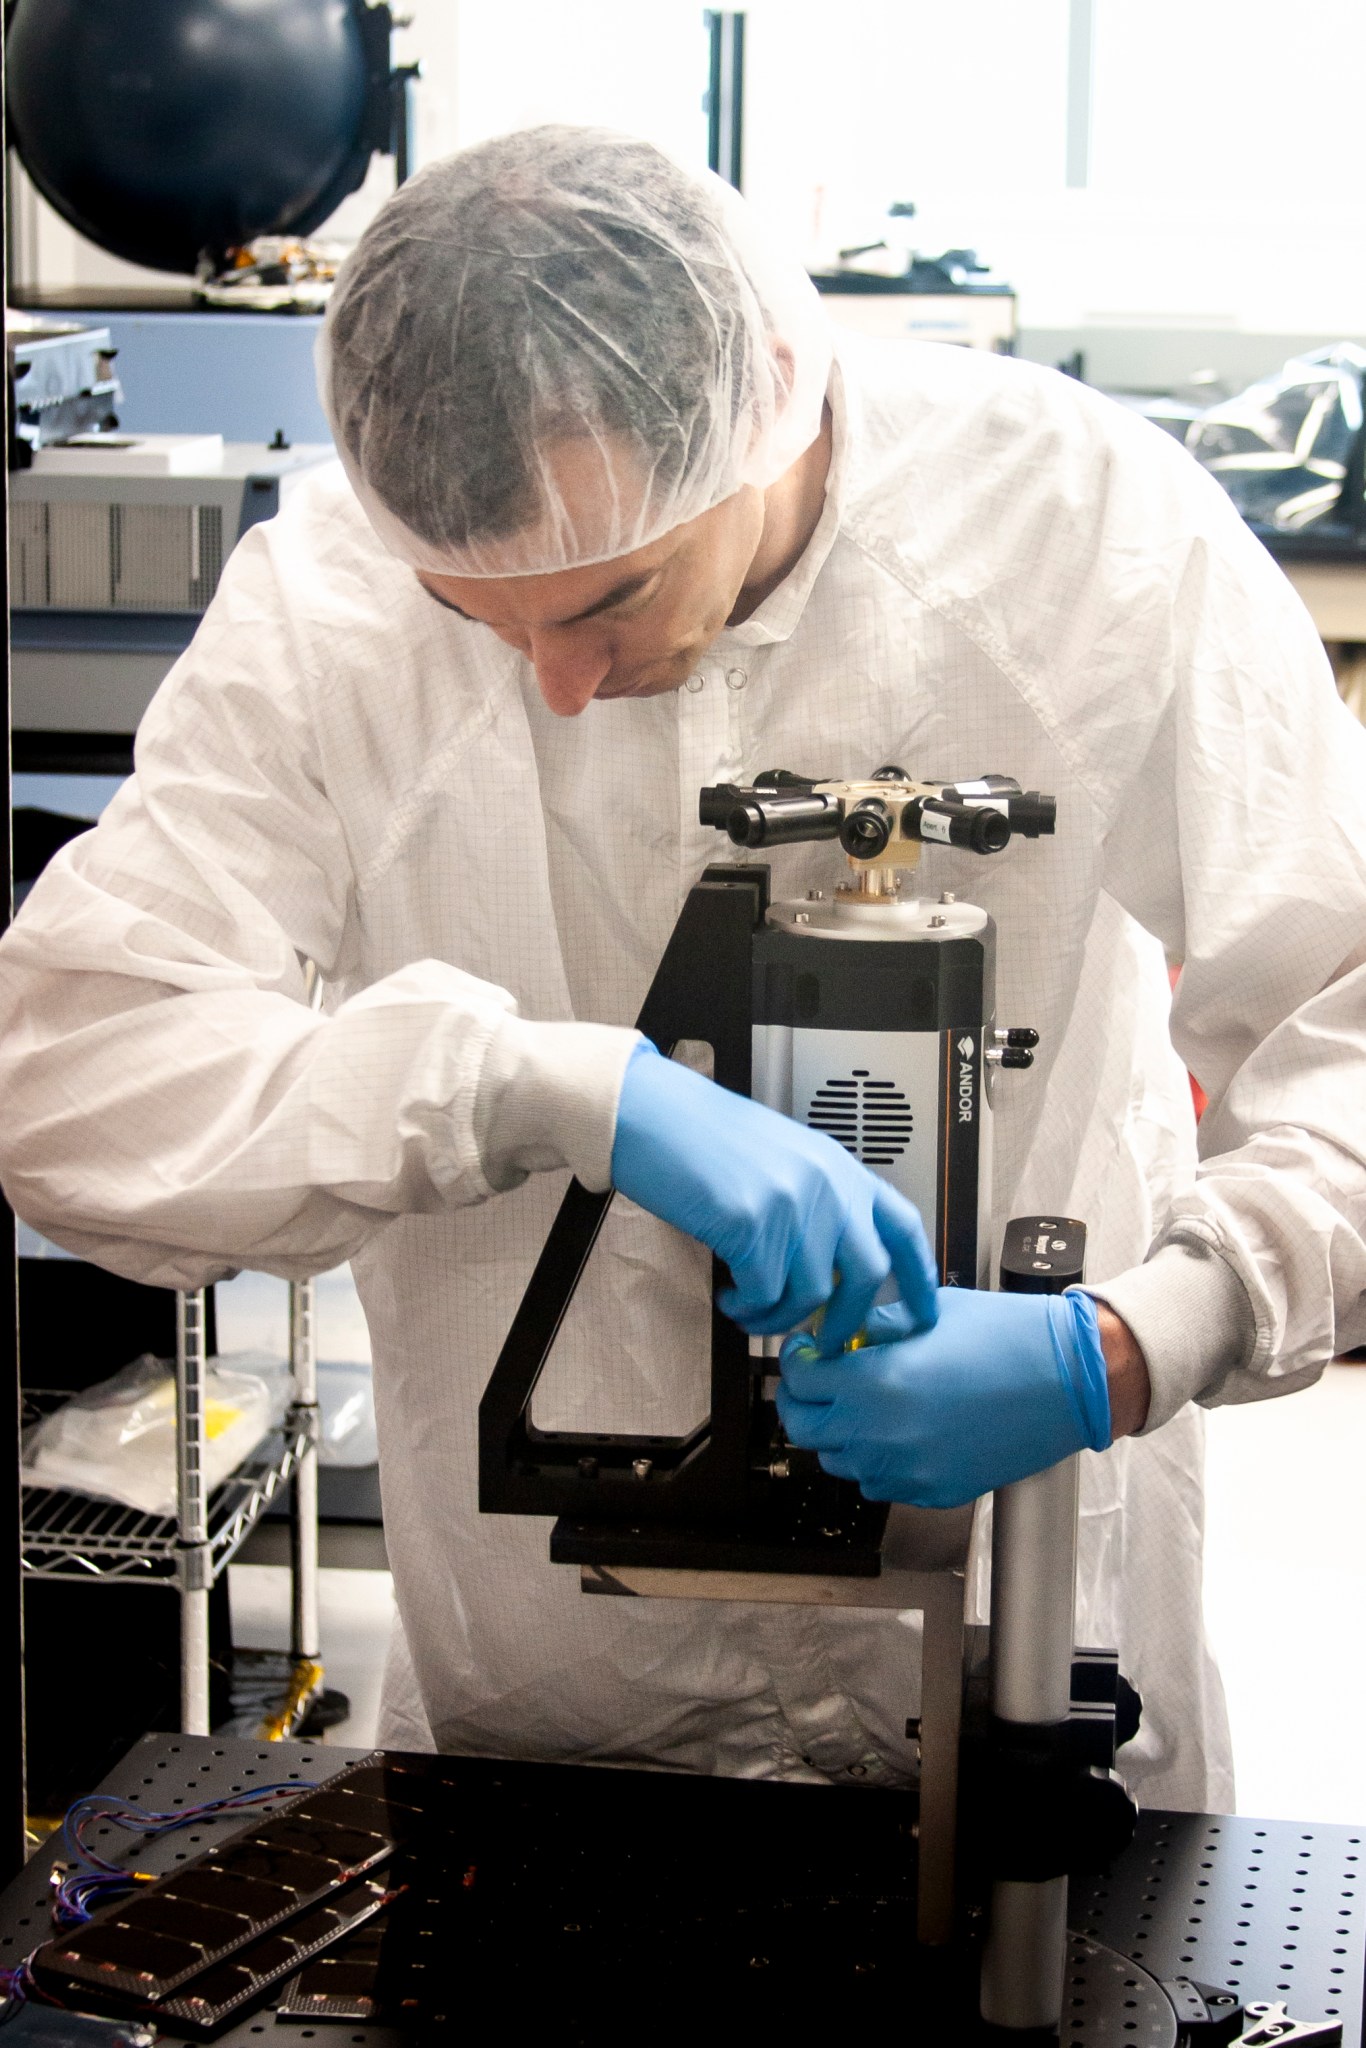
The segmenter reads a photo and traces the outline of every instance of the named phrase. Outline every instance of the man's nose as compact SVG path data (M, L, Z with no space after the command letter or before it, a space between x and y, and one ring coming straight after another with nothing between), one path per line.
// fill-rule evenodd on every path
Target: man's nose
M597 689L611 671L611 653L602 641L557 631L533 632L529 634L528 656L533 665L543 698L552 712L563 717L577 716L591 702Z

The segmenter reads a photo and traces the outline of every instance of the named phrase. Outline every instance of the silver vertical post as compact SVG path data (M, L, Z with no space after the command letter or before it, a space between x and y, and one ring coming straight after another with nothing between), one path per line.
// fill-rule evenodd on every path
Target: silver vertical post
M1068 188L1085 188L1089 185L1092 144L1095 52L1095 0L1069 0L1066 109L1065 183Z
M207 1368L204 1292L177 1294L176 1329L176 1429L177 1537L181 1603L181 1726L184 1733L207 1735L210 1731L209 1632L209 1593L212 1576L207 1520L207 1492L205 1482L205 1387Z
M745 46L745 13L740 10L705 10L703 18L709 42L708 85L703 103L708 117L708 167L739 190L742 179Z
M1079 1460L1075 1457L999 1491L994 1495L991 1603L991 1707L996 1719L1018 1725L1053 1726L1068 1720L1074 1642ZM981 2013L991 2025L1018 2030L1055 2028L1061 2019L1065 1977L1067 1878L1059 1876L1036 1882L998 1880L994 1885L981 1973Z
M291 1581L292 1605L291 1650L296 1662L320 1663L318 1532L318 1454L319 1414L314 1323L315 1289L312 1279L290 1284L290 1359L293 1382L293 1400L289 1420L290 1427L305 1437L296 1468L291 1509Z

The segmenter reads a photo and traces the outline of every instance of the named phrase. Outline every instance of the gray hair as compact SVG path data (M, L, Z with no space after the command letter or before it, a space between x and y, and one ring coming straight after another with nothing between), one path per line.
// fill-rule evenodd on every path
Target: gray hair
M382 539L413 566L467 576L533 573L624 554L727 497L744 482L771 483L816 435L830 356L823 316L804 272L761 251L741 200L718 180L687 174L652 144L606 131L547 126L500 137L433 164L400 189L367 229L338 282L320 342L320 383L340 455ZM554 467L555 444L574 438L594 442L588 490L567 494Z

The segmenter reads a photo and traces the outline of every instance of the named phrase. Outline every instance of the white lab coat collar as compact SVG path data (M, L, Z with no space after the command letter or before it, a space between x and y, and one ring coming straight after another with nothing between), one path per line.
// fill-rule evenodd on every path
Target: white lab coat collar
M838 359L833 363L826 396L832 412L832 449L822 514L807 546L791 571L746 621L726 629L716 644L719 651L768 645L786 641L793 635L837 536L845 504L851 424L849 391Z

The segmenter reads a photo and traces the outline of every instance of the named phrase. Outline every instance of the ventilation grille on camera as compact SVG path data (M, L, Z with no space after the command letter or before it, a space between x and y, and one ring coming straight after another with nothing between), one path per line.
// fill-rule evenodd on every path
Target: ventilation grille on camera
M868 1070L856 1069L848 1078L831 1078L816 1090L806 1115L809 1126L833 1137L868 1167L891 1164L906 1151L913 1131L912 1113L905 1093L892 1082L873 1078Z

